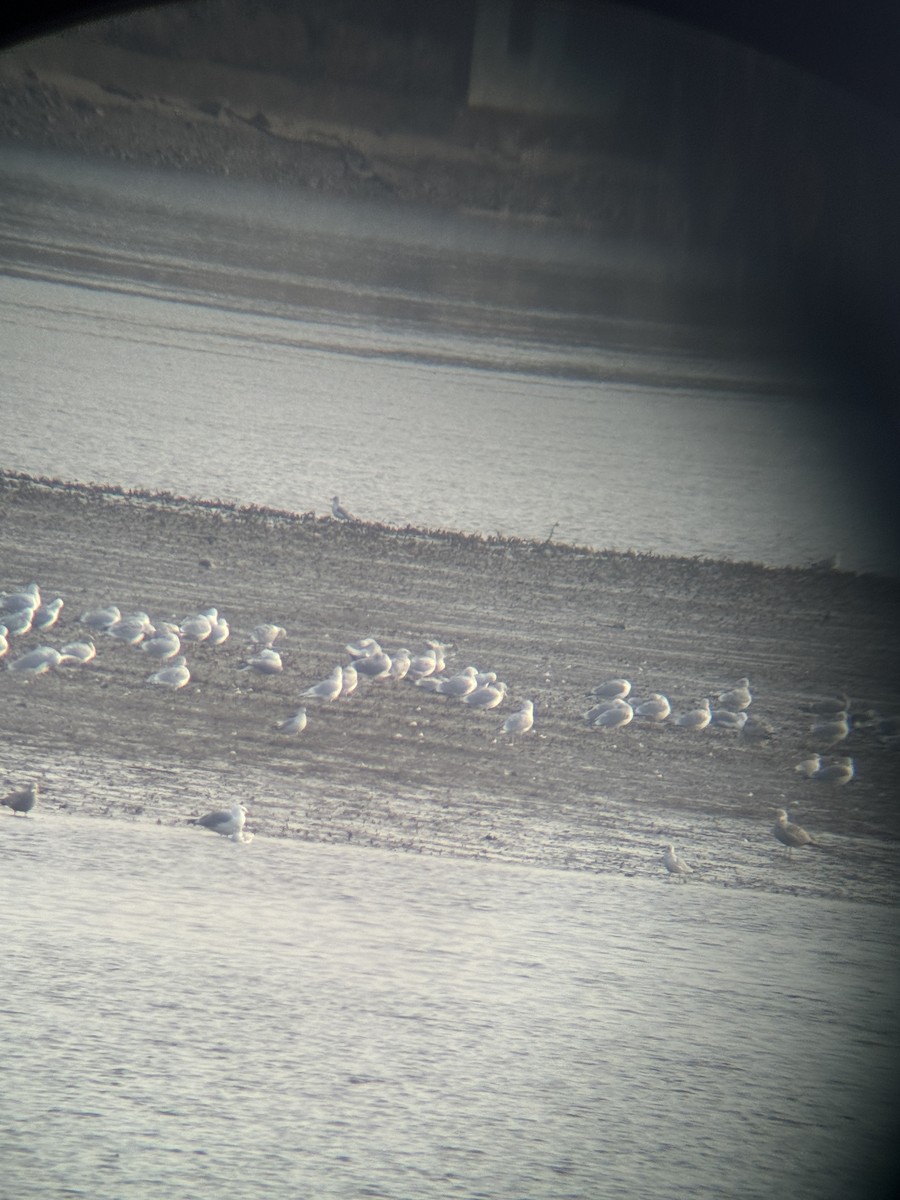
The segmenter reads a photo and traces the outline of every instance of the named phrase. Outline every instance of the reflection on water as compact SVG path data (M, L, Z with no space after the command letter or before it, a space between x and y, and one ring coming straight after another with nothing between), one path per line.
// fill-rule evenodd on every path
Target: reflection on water
M161 489L302 511L324 510L335 491L361 518L556 540L605 547L793 564L839 555L846 568L895 570L894 548L862 509L865 497L842 455L852 415L824 414L810 374L765 350L751 332L708 321L716 293L711 265L677 261L661 247L612 245L558 231L351 203L328 205L304 193L71 164L51 156L6 154L0 232L5 267L0 288L0 332L8 406L28 416L7 424L3 465L35 473Z
M19 1197L158 1195L389 1197L793 1196L797 1198L859 1195L860 1165L879 1162L888 1128L896 1046L896 918L891 909L759 895L752 900L709 886L593 877L257 840L243 847L194 829L131 825L49 815L0 822L0 899L8 916L1 953L4 987L0 1140L8 1195Z

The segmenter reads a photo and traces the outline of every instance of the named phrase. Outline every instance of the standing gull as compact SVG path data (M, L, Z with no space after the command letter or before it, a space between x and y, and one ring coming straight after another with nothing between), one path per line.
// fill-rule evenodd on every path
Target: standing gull
M301 706L293 715L286 719L277 723L277 728L280 734L287 736L291 736L301 733L307 726L308 721L306 709Z
M342 668L342 681L340 694L341 698L347 698L355 691L358 685L359 675L357 669L352 663Z
M229 836L239 834L243 831L247 810L243 804L236 804L231 809L212 812L200 818L190 819L188 823L201 826L224 836Z
M337 520L343 522L349 522L355 519L340 503L338 496L336 494L332 499L331 506L332 516Z
M777 809L777 822L772 831L775 838L786 847L786 852L789 857L793 848L799 848L809 845L816 846L817 844L811 836L801 827L788 821L786 809Z
M676 876L693 874L693 869L682 859L678 857L672 844L668 844L663 855L663 863L668 873Z
M14 816L20 814L24 816L35 808L38 796L38 784L34 782L25 789L10 793L0 801L0 805L8 807L12 810Z
M529 732L533 726L533 712L534 706L532 700L525 700L523 704L521 710L509 716L501 727L501 733L522 734Z

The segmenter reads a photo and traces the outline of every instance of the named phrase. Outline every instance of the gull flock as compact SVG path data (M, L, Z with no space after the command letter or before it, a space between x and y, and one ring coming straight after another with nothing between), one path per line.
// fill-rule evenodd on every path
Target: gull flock
M178 692L192 681L187 655L203 647L221 647L232 636L227 619L212 606L179 619L154 623L146 611L122 612L114 603L86 611L78 619L84 635L59 646L42 645L25 649L22 642L31 635L46 635L58 624L64 604L62 596L46 601L34 581L18 591L0 592L0 659L6 659L8 672L27 682L54 671L85 669L97 660L104 639L131 647L146 660L146 684ZM297 694L302 704L275 724L277 735L297 738L310 726L309 708L350 700L361 685L402 684L483 713L491 713L505 702L510 688L495 672L470 664L452 674L447 668L448 645L430 640L416 653L405 647L386 650L376 638L368 636L345 645L346 661L335 665L328 675ZM584 723L594 733L607 736L631 725L672 729L684 737L699 734L709 728L728 731L748 742L768 740L776 731L765 718L749 713L754 699L747 676L677 712L666 695L652 690L637 698L628 679L615 676L592 687ZM846 756L827 758L822 755L846 739L851 731L850 698L843 694L807 703L810 739L818 748L794 767L803 778L833 787L846 786L855 776L855 760ZM287 635L284 626L262 622L246 634L246 653L234 669L263 677L283 674L284 664L276 643ZM241 842L253 837L244 828L247 808L239 804L191 822ZM497 726L497 734L516 739L534 732L536 702L527 698ZM779 808L772 834L789 856L793 849L818 845L806 831L788 821L787 812ZM33 784L0 800L15 815L27 815L37 804L38 786ZM660 860L670 877L685 878L694 871L668 843ZM334 497L332 515L341 522L353 519Z

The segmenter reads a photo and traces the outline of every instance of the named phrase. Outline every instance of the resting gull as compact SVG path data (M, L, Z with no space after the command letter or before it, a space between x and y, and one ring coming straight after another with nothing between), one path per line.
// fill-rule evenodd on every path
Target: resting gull
M623 700L630 694L632 684L625 678L615 678L604 681L592 688L590 694L599 700L605 699L612 700L618 699Z
M84 665L96 658L96 646L92 640L68 643L60 648L60 665Z
M242 670L250 669L259 674L268 675L280 674L283 670L283 663L279 652L271 648L264 648L241 664L237 669Z
M817 781L829 783L836 786L844 785L853 779L855 772L854 760L850 757L837 758L833 764L820 766L816 771L812 773L811 778Z
M821 757L818 753L815 753L795 765L794 770L810 779L818 770L822 764Z
M440 681L436 689L439 694L460 699L474 691L478 686L477 678L478 672L475 666L467 666L461 673L448 679Z
M9 668L10 672L18 673L27 678L32 678L45 673L53 667L58 666L62 656L58 650L50 647L40 647L28 652L18 659L10 661Z
M282 721L277 723L277 730L283 735L289 736L301 733L307 726L308 721L306 709L302 706L296 713Z
M217 615L216 621L211 622L211 627L210 634L205 643L210 646L218 646L223 644L230 636L230 629L226 618Z
M332 499L331 506L332 516L337 520L343 522L349 522L354 520L353 516L340 503L338 496L336 494Z
M682 859L678 857L672 844L668 844L663 855L663 863L668 873L676 876L693 874L693 869Z
M152 625L148 628L143 614L130 614L122 617L113 624L106 628L105 632L111 637L130 645L137 645L148 635L154 632Z
M334 668L332 672L327 678L312 686L302 693L302 697L309 697L327 702L334 701L340 695L342 687L343 668L339 665Z
M850 698L844 693L836 696L823 698L817 701L800 704L802 710L819 715L830 716L849 710Z
M199 613L188 616L180 624L180 634L183 640L188 642L201 643L207 640L212 632L213 624L213 619L205 613Z
M708 726L711 720L710 700L705 699L697 709L690 710L678 716L673 723L677 726L693 730L703 730Z
M24 816L35 808L39 791L37 782L33 782L25 789L10 793L0 801L0 805L6 806L12 810L14 816L20 813Z
M760 742L773 738L776 731L774 726L766 719L756 716L750 716L740 730L740 737L746 741L753 742Z
M777 809L777 822L772 831L775 838L786 847L786 853L790 856L792 849L809 845L814 846L818 845L813 838L801 827L788 821L786 809Z
M741 731L749 719L747 711L735 711L725 708L712 710L710 724L718 727L735 731Z
M371 656L382 652L382 648L377 640L371 637L366 637L358 640L357 644L349 643L344 648L353 660Z
M26 609L38 609L41 604L41 597L39 588L36 582L32 582L19 593L3 593L0 597L0 612L9 613Z
M506 682L498 682L494 684L488 684L474 690L461 698L462 703L474 708L482 710L490 710L500 705L504 698L508 689Z
M521 710L509 716L502 725L501 733L522 734L529 732L533 726L533 713L534 705L531 700L525 700L523 704Z
M391 666L389 676L390 678L398 681L404 679L406 676L411 664L411 658L409 650L405 648L399 648L391 657Z
M634 714L632 707L624 699L616 698L591 721L591 727L605 731L622 728L632 721Z
M169 687L174 690L182 688L190 681L191 675L184 655L178 655L170 664L148 677L147 682L157 685Z
M94 630L101 631L106 631L120 620L122 615L119 608L113 604L102 609L87 611L80 617L80 623Z
M224 836L230 836L242 833L247 813L246 807L241 804L235 804L231 809L212 812L200 818L190 819L188 823L198 825Z
M831 719L815 723L810 726L810 731L817 741L827 744L834 744L847 738L850 730L847 712L842 710Z
M35 609L25 608L5 614L4 621L8 636L23 636L30 632Z
M752 701L752 696L749 689L750 683L749 678L743 677L734 684L732 688L719 694L717 699L723 708L740 711L749 707Z
M285 636L286 630L282 627L268 622L255 627L248 635L248 643L255 648L271 648L279 637Z
M159 632L151 638L143 640L140 645L140 650L152 658L162 662L168 661L180 653L181 647L180 635L168 632Z
M447 677L431 675L414 680L414 686L422 691L433 694L439 694L444 683L448 682Z
M34 613L32 624L32 629L40 631L46 631L56 624L64 602L62 598L58 597L48 604L42 604Z
M392 663L390 656L383 651L379 650L373 653L353 660L352 666L358 674L372 681L382 680L390 674Z
M425 678L435 673L437 657L434 649L429 649L413 657L407 670L407 678L414 682L420 679Z
M664 695L657 693L651 693L648 699L637 705L633 705L635 717L650 721L659 722L665 721L671 713L671 706L668 700Z

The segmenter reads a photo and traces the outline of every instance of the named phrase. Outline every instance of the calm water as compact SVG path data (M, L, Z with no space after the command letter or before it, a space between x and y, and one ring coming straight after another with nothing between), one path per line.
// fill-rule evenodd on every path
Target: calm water
M0 349L4 365L3 467L321 513L335 492L364 519L542 538L592 545L794 564L838 554L854 569L900 570L844 448L852 441L852 414L827 413L810 369L773 355L747 330L741 338L701 321L715 306L715 266L675 260L664 248L605 244L557 231L356 203L327 203L308 194L89 165L45 155L6 151L0 161Z
M816 1197L877 1196L870 1176L885 1154L896 1087L896 911L767 895L748 897L694 883L601 878L256 839L244 847L195 830L47 815L0 821L3 997L0 1030L0 1138L5 1196L30 1198L156 1196L461 1197Z

